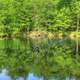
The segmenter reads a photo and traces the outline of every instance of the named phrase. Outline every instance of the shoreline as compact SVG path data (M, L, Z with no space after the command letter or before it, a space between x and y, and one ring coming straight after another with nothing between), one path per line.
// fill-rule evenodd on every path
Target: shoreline
M69 32L63 32L65 33L61 32L55 32L41 31L29 31L31 32L26 32L22 33L20 32L10 33L12 34L8 33L10 34L6 33L0 33L0 39L7 38L20 38L18 37L27 38L28 37L34 39L40 38L38 39L43 38L45 38L46 37L50 39L56 38L60 38L61 39L65 37L72 38L70 39L75 39L77 36L80 40L80 32L78 32L78 36L76 32L77 31Z

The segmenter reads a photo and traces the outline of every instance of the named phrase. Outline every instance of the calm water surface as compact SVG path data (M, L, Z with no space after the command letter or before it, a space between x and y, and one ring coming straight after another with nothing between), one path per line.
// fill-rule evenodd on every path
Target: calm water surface
M29 39L10 39L0 40L0 72L1 70L0 75L0 80L80 80L80 79L77 79L76 76L71 75L71 74L68 69L67 67L65 71L65 67L61 66L62 65L64 65L60 63L61 65L58 65L56 62L55 56L60 55L64 56L64 57L71 55L74 59L74 57L76 50L76 41L68 39L64 38L66 39L56 39L52 40L48 39L40 39L42 40L38 39L36 40L31 39L27 38ZM59 58L61 60L62 60L60 56ZM74 55L72 55L73 53ZM65 61L64 63L66 63ZM71 54L68 54L69 53Z

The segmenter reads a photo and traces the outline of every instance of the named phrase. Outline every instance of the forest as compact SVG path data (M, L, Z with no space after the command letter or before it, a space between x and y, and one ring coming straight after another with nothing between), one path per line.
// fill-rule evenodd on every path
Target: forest
M80 16L80 1L78 0L0 0L0 36L3 37L7 36L9 37L13 35L17 35L21 33L21 34L24 33L22 34L32 31L42 31L55 32L53 33L57 32L58 34L58 32L66 34L65 32L69 33L70 35L71 31L74 35L76 34L75 31L80 30L80 29L79 25L80 26L79 22Z

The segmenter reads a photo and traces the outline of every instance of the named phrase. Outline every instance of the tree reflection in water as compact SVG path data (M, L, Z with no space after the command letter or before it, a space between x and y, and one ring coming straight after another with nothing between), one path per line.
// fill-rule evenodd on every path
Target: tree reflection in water
M74 57L76 55L72 55L75 53L75 41L64 39L66 40L53 40L45 39L47 40L43 39L45 40L42 39L41 41L37 40L27 39L28 40L24 39L20 40L21 39L13 39L15 40L9 39L4 40L0 41L2 45L0 45L0 66L2 66L8 69L10 73L11 77L12 76L16 78L12 80L26 80L25 78L27 75L27 79L32 80L37 80L35 79L40 80L76 80L74 79L69 77L69 78L67 77L66 79L66 76L75 76L80 74L78 70L78 66L76 66ZM3 69L2 72L0 75L0 80L7 80L7 78L9 78L8 80L11 80L10 75L9 77L8 73L3 75L4 71ZM60 75L56 77L55 75L59 75L58 74ZM6 76L6 79L4 79L5 77L3 76ZM1 78L4 77L3 79ZM6 73L6 70L5 71ZM30 73L31 72L33 73ZM54 78L55 77L57 78Z
M26 79L23 78L25 77L20 76L15 79L17 80L77 80L73 77L64 77L63 79L59 76L55 77L57 76L53 76L52 78L47 78L49 79L39 76L32 74L34 73L29 73L27 77L26 78ZM11 78L12 77L8 75L8 70L6 69L2 69L2 72L0 74L0 80L15 80Z
M15 80L24 80L24 78L23 77L19 77Z

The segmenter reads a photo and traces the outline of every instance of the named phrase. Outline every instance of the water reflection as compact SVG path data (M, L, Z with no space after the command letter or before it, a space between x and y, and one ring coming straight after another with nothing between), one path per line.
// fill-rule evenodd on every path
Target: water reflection
M73 77L66 77L66 79L64 80L77 80Z
M26 74L26 79L24 77L20 76L16 78L16 80L77 80L75 78L70 76L71 77L67 77L61 78L60 76L56 76L50 77L47 79L46 79L43 77L32 74L34 73L29 73L28 76ZM11 76L8 75L8 70L6 69L2 69L2 70L0 74L0 80L15 80L15 79L11 79Z
M24 77L21 76L16 79L17 80L24 80Z
M0 74L0 80L11 80L11 78L8 74L8 71L5 69L4 68Z
M40 41L32 40L22 40L16 39L14 40L10 39L12 40L5 39L7 40L0 41L0 43L3 43L0 46L0 66L2 66L10 70L8 71L11 71L11 75L16 78L12 80L75 80L77 79L70 77L68 77L64 76L70 72L70 64L73 65L75 65L74 61L73 63L73 58L71 57L75 57L70 55L70 54L74 54L75 52L75 44L74 42L76 41L68 40L58 40L60 39L52 40L48 40L48 39ZM4 68L0 74L0 80L11 80L12 77L9 76L7 70L5 69ZM55 75L59 74L61 75L57 77L54 75L56 71L57 74ZM22 76L26 76L26 78L24 77ZM28 73L31 72L33 73ZM67 55L64 55L65 54ZM69 62L71 63L68 63Z
M36 76L32 73L29 73L28 78L25 80L43 80L43 78L41 77Z

